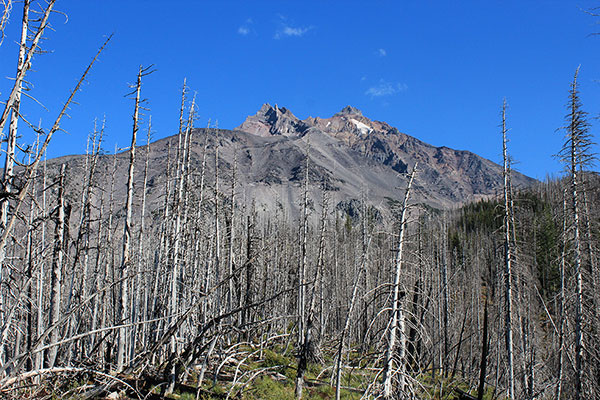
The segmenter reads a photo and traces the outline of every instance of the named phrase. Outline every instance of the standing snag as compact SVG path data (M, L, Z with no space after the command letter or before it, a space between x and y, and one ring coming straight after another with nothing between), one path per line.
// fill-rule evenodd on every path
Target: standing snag
M510 185L510 174L511 172L510 161L507 149L506 106L506 100L504 100L502 110L502 130L503 152L504 210L504 240L505 262L505 271L504 275L505 283L505 334L507 358L508 376L508 394L510 399L515 398L514 366L513 343L512 320L512 290L512 285L513 275L512 271L513 257L513 249L511 235L513 227L511 226L512 216Z
M120 272L120 318L119 339L117 353L117 370L122 371L126 362L127 349L127 345L133 345L133 343L127 343L128 332L130 329L125 325L129 323L131 312L129 302L129 280L131 271L131 254L132 224L133 201L135 154L137 135L139 128L139 114L141 103L141 93L142 77L151 73L152 66L144 68L140 65L134 92L135 94L135 103L133 117L133 124L128 174L127 183L127 191L125 207L125 219L123 237L122 258Z
M580 176L586 167L588 167L594 162L595 156L592 151L592 143L589 131L590 126L587 120L587 113L583 111L579 95L578 82L579 66L575 72L569 95L568 112L565 118L567 125L563 128L565 132L565 141L559 155L561 161L567 170L570 189L570 207L572 235L574 253L573 257L575 285L575 369L574 396L577 400L589 397L584 391L584 372L585 368L584 349L584 323L583 319L584 307L584 288L582 247L580 229L582 214L581 216L580 198L583 188Z
M406 233L408 218L408 209L411 189L417 170L418 163L415 163L410 176L402 205L394 274L393 278L391 316L388 331L387 347L385 353L385 357L383 373L383 398L390 399L399 396L402 398L407 397L406 388L406 362L405 358L406 350L405 324L402 306L402 298L404 294L400 288L400 281L403 263L403 251L405 243L404 237ZM393 383L394 377L396 377L398 383L395 389ZM396 360L397 368L393 367Z

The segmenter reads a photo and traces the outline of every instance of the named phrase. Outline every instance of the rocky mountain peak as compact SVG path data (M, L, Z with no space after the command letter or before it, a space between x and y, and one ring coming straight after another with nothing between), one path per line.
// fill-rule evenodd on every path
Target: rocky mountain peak
M284 107L280 107L276 104L273 106L267 103L264 103L255 115L258 116L264 116L276 114L285 114L290 115L294 118L296 118L288 109Z
M290 111L284 107L279 107L276 103L273 107L269 103L264 103L255 115L247 117L245 121L235 129L260 136L268 136L275 135L292 136L301 134L309 128L304 122L300 120Z
M362 112L358 109L352 106L348 105L349 106L344 107L341 111L335 114L335 116L351 115L355 115L362 116Z
M291 111L284 107L280 107L276 104L272 106L265 102L255 115L249 116L236 130L247 132L259 136L303 136L310 130L323 132L335 138L353 142L358 137L364 137L374 132L393 133L398 133L397 129L393 128L384 122L373 121L363 115L359 109L349 105L330 118L309 117L303 120L298 119Z

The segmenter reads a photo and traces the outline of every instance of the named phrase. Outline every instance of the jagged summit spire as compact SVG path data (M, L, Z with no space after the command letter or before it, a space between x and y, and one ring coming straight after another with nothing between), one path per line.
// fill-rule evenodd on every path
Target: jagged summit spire
M268 103L264 103L261 107L257 112L256 115L265 115L271 112L286 114L291 112L286 108L284 107L279 107L277 103L276 102L273 106Z
M269 103L264 103L258 111L258 113L265 113L269 110L273 108Z
M358 109L352 106L348 105L339 112L334 115L357 115L362 116L362 112Z
M308 127L301 121L290 111L284 107L279 107L276 103L273 107L269 103L264 103L255 115L248 116L244 122L235 129L261 136L282 135L287 136L300 134L304 132Z

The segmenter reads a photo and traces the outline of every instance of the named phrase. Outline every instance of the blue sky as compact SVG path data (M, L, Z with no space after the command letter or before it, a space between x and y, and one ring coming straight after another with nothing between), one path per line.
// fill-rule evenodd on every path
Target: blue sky
M562 126L570 81L579 64L583 107L595 118L600 111L600 41L598 20L582 11L598 5L596 1L495 1L259 1L57 0L57 8L69 16L55 14L44 48L53 52L37 57L28 79L35 85L31 92L50 112L27 100L27 116L48 126L72 87L106 35L114 32L114 37L91 74L63 126L68 132L57 135L49 150L49 156L83 153L95 117L107 117L107 135L104 147L107 151L130 142L132 101L124 97L140 65L155 64L156 71L144 80L143 93L152 118L155 139L174 134L177 128L180 90L184 77L196 93L199 110L198 126L205 126L209 118L223 128L234 128L266 102L286 107L301 119L310 116L329 117L347 104L360 108L368 118L386 121L402 131L434 145L469 150L494 161L500 161L499 113L504 96L509 104L510 151L520 171L537 178L558 174L561 167L551 156L559 151L563 136L555 130ZM0 77L14 76L20 15L16 4L7 32L8 36L0 48ZM10 81L0 81L0 98L6 98ZM599 124L593 120L595 141Z

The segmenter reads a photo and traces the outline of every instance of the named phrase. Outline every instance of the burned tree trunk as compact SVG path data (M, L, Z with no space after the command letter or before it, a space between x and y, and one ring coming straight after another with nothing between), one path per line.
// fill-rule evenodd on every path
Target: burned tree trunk
M404 317L401 303L403 294L400 289L400 280L403 263L403 256L404 240L407 224L407 213L411 187L417 170L417 163L415 163L409 179L401 211L400 226L393 286L392 285L393 294L390 326L388 330L388 342L385 354L385 361L383 373L383 397L387 399L395 398L396 391L400 397L405 396L405 384L406 364L404 359L406 350L406 341L404 329L405 325ZM394 390L393 383L393 379L396 374L398 377L398 383L397 390ZM394 360L396 357L396 351L398 360L398 371L394 367Z
M142 77L144 73L144 69L140 65L135 88L135 105L133 117L133 122L132 139L130 149L130 160L128 173L127 190L127 195L125 209L125 221L123 237L123 247L121 268L120 275L121 283L120 320L121 324L126 324L129 319L129 301L128 296L129 278L131 263L131 254L132 217L133 187L135 156L135 151L137 134L139 127L139 111L140 105L141 83ZM124 326L119 328L119 340L117 352L117 370L122 371L126 362L128 329Z
M65 210L64 187L64 179L66 167L64 163L61 167L59 179L58 202L56 210L56 226L55 231L51 281L51 291L49 317L49 325L52 330L50 337L50 344L57 343L60 332L56 325L60 319L61 293L63 274L63 263L65 243ZM47 359L46 366L51 369L54 365L57 357L58 346L54 346L49 349Z

